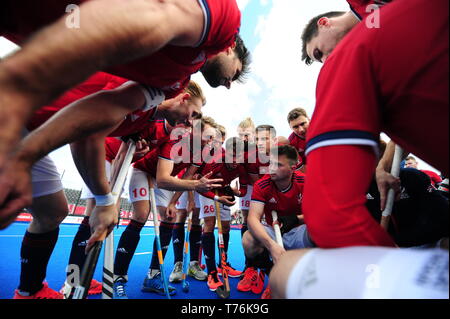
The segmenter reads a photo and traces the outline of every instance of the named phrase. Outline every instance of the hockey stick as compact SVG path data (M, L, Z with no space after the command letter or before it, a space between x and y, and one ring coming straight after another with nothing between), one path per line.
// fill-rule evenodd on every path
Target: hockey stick
M185 236L184 248L183 261L183 267L182 284L182 288L184 292L188 292L189 290L189 282L185 279L187 278L188 266L188 262L189 264L188 258L189 240L192 223L192 216L193 212L191 211L188 216L188 221L187 230Z
M275 233L276 241L280 246L284 248L282 236L278 220L278 216L276 211L272 211L273 226Z
M167 279L165 275L164 266L164 260L162 252L161 244L160 239L160 234L158 216L158 212L156 206L155 195L153 186L151 186L150 189L150 193L151 209L153 213L153 217L155 233L155 242L156 240L158 258L160 269L162 279L165 292L168 299L171 299L170 296Z
M86 299L93 276L98 260L101 250L103 242L98 240L90 250L85 261L81 275L80 283L75 289L73 296L68 299Z
M114 230L108 236L105 241L105 249L103 271L102 299L113 299L114 271ZM117 203L120 198L121 193L126 179L127 174L133 158L135 152L136 146L134 141L130 139L128 142L128 149L122 163L117 163L118 167L120 167L117 177L113 184L112 190L112 194L114 197L114 202Z
M395 192L391 187L388 192L387 200L385 209L382 213L381 222L380 221L381 227L387 231L388 229L391 214L394 202ZM396 144L395 147L394 157L391 169L391 175L397 178L399 177L401 159L403 151L401 147Z
M216 217L218 226L219 244L219 253L221 261L222 275L225 285L217 288L216 291L217 295L222 299L228 299L230 296L230 287L229 282L226 262L227 258L224 246L224 242L222 230L222 226L220 212L220 206L219 202L215 199ZM216 196L218 196L218 192L216 190Z

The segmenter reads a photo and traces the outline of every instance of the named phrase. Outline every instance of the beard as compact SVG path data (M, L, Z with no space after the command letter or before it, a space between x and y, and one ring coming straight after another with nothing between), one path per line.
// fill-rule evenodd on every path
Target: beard
M221 69L222 65L218 59L213 59L215 60L208 60L204 65L201 70L202 73L205 79L211 87L215 88L221 85L222 74Z

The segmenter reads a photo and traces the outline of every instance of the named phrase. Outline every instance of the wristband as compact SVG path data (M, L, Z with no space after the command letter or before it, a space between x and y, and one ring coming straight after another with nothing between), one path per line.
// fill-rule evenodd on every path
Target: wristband
M219 201L219 196L217 195L215 195L214 198L215 201Z
M94 197L96 202L96 206L107 206L114 205L114 197L111 193L111 192L105 195L94 195Z

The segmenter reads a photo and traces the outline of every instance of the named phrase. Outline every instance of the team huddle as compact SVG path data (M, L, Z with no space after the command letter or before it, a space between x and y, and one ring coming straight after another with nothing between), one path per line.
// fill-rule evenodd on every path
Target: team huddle
M199 70L210 86L231 88L233 82L243 82L250 71L251 55L239 34L241 15L235 0L136 0L127 2L100 0L22 2L6 1L0 15L0 35L20 45L21 49L0 61L0 229L8 227L25 206L33 216L22 241L20 281L13 299L53 299L74 298L75 286L68 266L67 279L61 290L49 287L45 280L48 263L58 239L60 225L69 213L60 175L47 153L69 143L73 159L85 185L81 196L87 201L85 216L72 243L68 265L83 269L89 251L108 236L117 223L120 204L112 190L130 146L134 148L128 187L134 212L115 249L110 297L126 300L129 267L147 220L152 216L156 233L148 273L144 276L141 291L170 296L178 292L170 283L185 281L186 273L222 298L229 298L229 277L239 278L236 290L261 294L261 298L448 298L448 181L431 172L418 170L415 154L448 176L448 0L348 0L349 12L331 11L312 18L302 31L302 59L308 65L314 62L324 63L317 82L315 111L311 116L301 107L293 107L283 123L255 124L251 118L243 119L234 132L227 132L220 119L202 115L204 107L212 108L200 85L189 78ZM232 214L230 207L238 203L242 217L241 240L245 269L236 269L228 260ZM85 25L78 29L67 28L65 11L68 4L78 4ZM174 260L173 271L166 277L161 264L172 241ZM382 271L376 286L367 284L367 267L375 265ZM102 293L102 283L91 279L88 294ZM292 132L289 137L277 135L277 130L288 125ZM392 138L388 145L379 138L382 132ZM405 167L398 172L399 159L406 159ZM379 16L381 25L373 25L374 13ZM200 267L203 253L207 267ZM427 127L418 131L418 122Z

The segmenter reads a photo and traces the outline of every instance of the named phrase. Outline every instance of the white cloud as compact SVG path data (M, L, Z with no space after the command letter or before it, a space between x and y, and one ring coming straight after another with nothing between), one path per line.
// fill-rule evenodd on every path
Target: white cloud
M237 3L240 10L243 11L248 4L249 4L250 0L237 0Z

